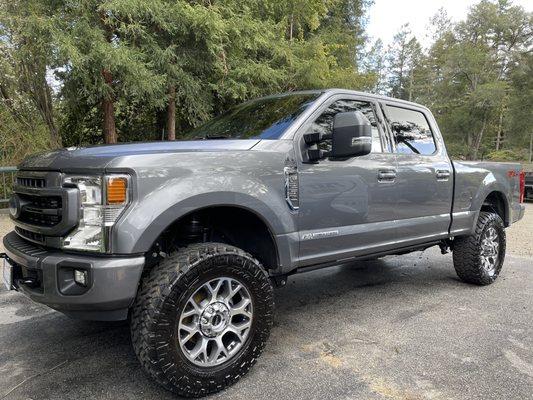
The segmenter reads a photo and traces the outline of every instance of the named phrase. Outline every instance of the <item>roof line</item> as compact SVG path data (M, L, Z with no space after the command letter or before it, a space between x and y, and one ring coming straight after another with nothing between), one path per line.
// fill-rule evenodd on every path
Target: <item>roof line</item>
M335 88L328 88L326 89L304 90L286 92L268 95L260 98L271 98L291 95L296 94L314 94L318 95L325 94L348 94L369 97L377 99L384 101L387 101L425 108L423 109L428 109L428 107L418 103L405 100L383 95L367 92L358 91L349 89Z

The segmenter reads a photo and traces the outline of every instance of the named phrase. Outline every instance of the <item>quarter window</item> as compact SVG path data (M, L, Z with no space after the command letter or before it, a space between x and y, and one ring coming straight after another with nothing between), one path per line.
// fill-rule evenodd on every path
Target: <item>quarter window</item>
M436 147L433 135L428 122L424 114L418 111L392 106L386 106L388 116L396 145L396 153L409 154L431 155L436 152Z
M319 132L325 134L331 134L333 129L333 120L336 114L339 113L353 111L361 111L370 122L372 127L372 153L382 152L382 145L374 111L371 104L372 103L347 99L334 101L312 124L309 131L314 132ZM322 150L331 151L331 140L326 140L319 145Z

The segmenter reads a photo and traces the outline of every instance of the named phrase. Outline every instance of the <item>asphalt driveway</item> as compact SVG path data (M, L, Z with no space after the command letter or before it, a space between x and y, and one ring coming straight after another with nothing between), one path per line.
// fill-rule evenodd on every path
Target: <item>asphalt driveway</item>
M286 287L276 292L276 322L266 351L251 372L232 388L212 397L227 399L533 399L533 205L529 203L526 218L508 232L510 247L502 275L496 283L488 287L477 287L463 284L456 278L450 255L441 256L438 249L326 269L292 277ZM31 302L19 294L2 290L0 294L0 399L175 399L144 375L131 348L128 327L124 324L95 323L76 321Z

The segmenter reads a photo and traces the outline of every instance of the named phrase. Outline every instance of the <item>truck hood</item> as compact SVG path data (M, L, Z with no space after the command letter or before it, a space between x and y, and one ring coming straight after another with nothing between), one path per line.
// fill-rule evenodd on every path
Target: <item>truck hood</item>
M249 150L261 140L255 139L217 139L215 140L181 141L170 141L131 143L85 147L71 147L33 155L27 158L19 165L19 169L30 170L52 170L57 171L70 170L103 169L113 160L119 157L163 153L198 152L243 151Z

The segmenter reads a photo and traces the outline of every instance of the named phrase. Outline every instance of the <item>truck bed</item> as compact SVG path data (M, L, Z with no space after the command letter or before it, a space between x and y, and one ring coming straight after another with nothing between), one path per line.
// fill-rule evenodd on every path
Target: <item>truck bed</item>
M455 235L470 232L476 219L483 202L492 192L501 192L503 196L496 194L494 196L500 196L504 206L503 210L505 227L521 218L522 209L520 205L520 184L519 179L522 166L518 163L452 160L454 171L454 200L452 206L452 220L450 232Z

